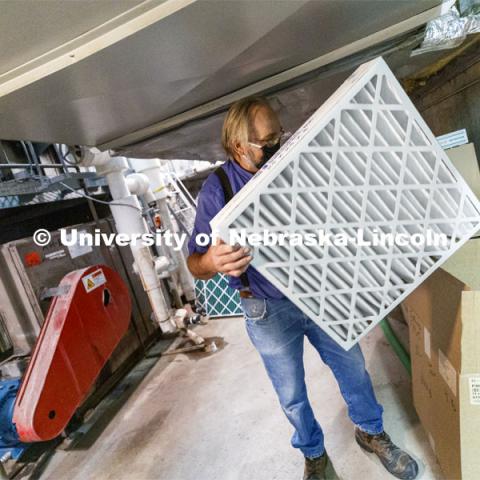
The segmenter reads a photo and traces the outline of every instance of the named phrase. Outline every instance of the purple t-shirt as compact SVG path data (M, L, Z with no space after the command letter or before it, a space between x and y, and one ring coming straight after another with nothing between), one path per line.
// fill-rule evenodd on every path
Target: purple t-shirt
M211 234L210 220L222 209L225 204L224 192L219 178L216 174L212 173L207 178L203 184L197 199L197 209L193 232L188 245L188 249L190 254L195 252L204 253L208 250L209 246L198 246L195 241L196 235L200 233ZM263 298L273 298L277 299L285 297L277 288L266 279L253 267L249 266L246 271L249 281L251 293L256 297ZM253 173L249 172L243 168L235 160L228 160L221 166L228 176L234 195L253 177ZM243 286L240 278L229 276L229 286L235 289L239 289Z

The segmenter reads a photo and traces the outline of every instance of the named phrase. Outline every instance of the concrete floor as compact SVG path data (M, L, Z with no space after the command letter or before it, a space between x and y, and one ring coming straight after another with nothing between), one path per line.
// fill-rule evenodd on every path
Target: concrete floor
M243 317L212 320L207 326L198 327L197 331L205 337L214 338L221 347L215 354L193 353L160 358L136 387L128 385L117 390L117 404L113 405L111 415L101 415L96 425L68 450L57 450L43 466L42 480L151 480L300 480L303 472L303 456L290 446L291 426L284 417L261 363L245 332ZM363 349L379 401L383 404L385 425L393 440L413 454L421 463L421 479L442 479L442 475L412 405L410 382L404 369L383 337L382 330L378 327L363 341ZM318 419L325 432L326 446L339 478L346 480L372 480L392 478L376 459L360 450L353 438L353 429L333 376L307 341L305 361L310 398Z

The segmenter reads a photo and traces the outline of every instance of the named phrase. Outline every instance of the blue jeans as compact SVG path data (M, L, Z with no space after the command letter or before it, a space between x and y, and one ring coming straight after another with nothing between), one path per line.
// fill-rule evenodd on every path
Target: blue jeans
M350 418L363 431L373 434L383 432L382 415L383 409L376 399L369 375L366 371L364 357L358 344L346 351L332 339L315 323L288 299L241 298L242 308L245 314L246 329L250 338L260 355L280 402L282 409L295 430L291 440L292 446L300 449L305 456L312 458L322 455L325 451L323 431L315 418L308 398L304 375L303 352L305 335L335 376L340 388L341 393L347 405Z

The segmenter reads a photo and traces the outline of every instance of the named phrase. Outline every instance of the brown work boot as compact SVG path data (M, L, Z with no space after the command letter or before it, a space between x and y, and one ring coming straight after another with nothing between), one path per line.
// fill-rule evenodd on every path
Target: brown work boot
M322 456L314 458L305 457L305 466L303 480L326 480L326 470L328 462L328 456L326 452Z
M375 453L387 470L396 477L402 480L413 480L418 475L418 464L412 457L398 447L393 443L388 435L384 432L374 435L369 434L356 427L355 430L355 439L362 449L370 453Z

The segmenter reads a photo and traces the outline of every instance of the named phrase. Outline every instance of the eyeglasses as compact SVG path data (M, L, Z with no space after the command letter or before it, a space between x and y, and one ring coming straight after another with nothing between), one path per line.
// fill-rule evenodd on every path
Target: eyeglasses
M263 142L263 146L249 141L248 144L256 148L262 149L262 148L266 146L269 147L273 147L280 143L281 145L286 142L291 135L292 135L291 132L286 132L282 129L279 135L276 136L270 140Z

